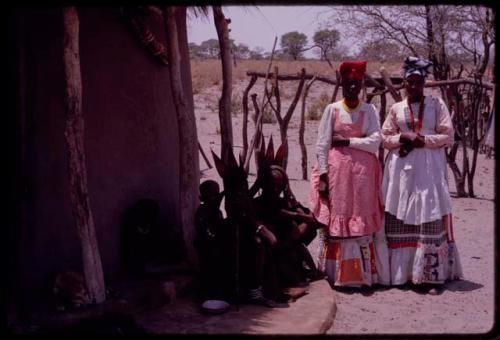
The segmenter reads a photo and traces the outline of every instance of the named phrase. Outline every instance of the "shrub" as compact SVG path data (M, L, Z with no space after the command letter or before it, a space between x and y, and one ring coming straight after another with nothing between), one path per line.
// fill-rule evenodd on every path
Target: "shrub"
M237 115L237 113L242 112L242 96L238 93L233 93L231 101L231 111L233 115Z
M317 120L321 119L322 114L325 108L329 103L330 105L330 98L328 94L324 92L319 96L321 97L316 98L308 108L307 110L306 117L304 117L308 120Z
M267 105L264 109L262 120L264 124L269 124L276 123L277 121L273 109L268 106Z

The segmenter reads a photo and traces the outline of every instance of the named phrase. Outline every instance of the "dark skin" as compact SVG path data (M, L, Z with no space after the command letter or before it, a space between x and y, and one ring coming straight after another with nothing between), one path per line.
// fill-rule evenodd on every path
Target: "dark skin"
M284 179L282 174L278 171L272 171L271 176L270 184L267 190L264 190L263 195L267 196L271 199L279 197L284 190L286 185L285 179ZM315 223L316 221L312 213L308 214L301 212L296 212L288 210L282 209L279 214L279 216L284 218L291 219L302 223L298 226L301 235L305 229L305 223ZM301 225L304 224L304 226Z
M288 220L293 226L291 237L293 241L298 241L300 237L306 230L308 224L318 224L318 222L312 213L307 213L300 209L293 211L286 209L280 209L278 216L281 218ZM263 192L264 197L265 195L270 200L280 198L281 193L288 189L286 179L280 171L272 171L270 180L268 185ZM304 260L311 269L315 271L316 278L321 278L323 277L322 273L317 270L315 263L305 245L301 245L300 250Z
M405 89L407 93L410 104L413 103L419 103L423 100L424 96L424 88L425 80L423 76L416 74L412 74L405 79ZM402 132L400 138L400 142L411 149L412 148L421 148L425 146L425 141L423 136L412 131Z
M361 91L362 87L362 80L358 79L350 78L342 78L341 82L344 100L346 105L351 108L355 108L359 103L359 95ZM327 198L329 190L328 189L328 178L326 173L321 175L320 176L319 186L318 190L321 197ZM335 133L332 137L331 147L342 147L349 146L349 139Z
M200 200L205 204L213 208L218 209L219 206L224 194L223 192L218 192L220 191L219 186L216 182L213 182L200 196Z

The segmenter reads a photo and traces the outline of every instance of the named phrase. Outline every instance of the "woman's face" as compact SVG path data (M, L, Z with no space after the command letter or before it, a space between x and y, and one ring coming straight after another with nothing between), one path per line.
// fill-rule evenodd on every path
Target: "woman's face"
M420 75L416 74L412 74L405 79L405 88L407 93L410 98L419 97L423 95L424 90L424 86L425 80L423 79L425 78Z
M362 88L362 81L357 79L346 79L342 81L343 96L345 97L345 98L353 100L353 99L357 99Z

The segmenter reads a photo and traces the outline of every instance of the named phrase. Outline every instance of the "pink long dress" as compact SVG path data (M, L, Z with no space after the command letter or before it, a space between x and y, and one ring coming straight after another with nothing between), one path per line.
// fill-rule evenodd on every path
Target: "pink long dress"
M328 159L329 200L320 197L318 190L319 180L319 172L317 164L313 169L311 177L312 186L311 195L311 205L313 213L318 220L329 227L329 236L340 237L347 237L369 235L380 230L383 211L379 195L381 182L381 167L375 155L371 153L350 147L336 147L330 149ZM365 111L361 111L358 120L351 124L341 123L337 111L333 120L333 131L346 138L363 136L362 128L365 115Z
M336 286L351 286L358 287L375 283L389 284L389 267L386 241L382 226L383 208L380 195L381 177L381 168L376 156L372 153L351 147L337 147L329 149L328 160L328 175L329 195L328 199L320 197L318 192L319 178L318 164L313 168L311 179L310 205L313 213L318 220L327 226L323 232L323 239L320 244L318 268L324 271L330 284ZM341 122L339 118L339 108L334 108L332 120L333 132L347 138L364 136L362 129L366 113L360 110L358 119L350 124Z

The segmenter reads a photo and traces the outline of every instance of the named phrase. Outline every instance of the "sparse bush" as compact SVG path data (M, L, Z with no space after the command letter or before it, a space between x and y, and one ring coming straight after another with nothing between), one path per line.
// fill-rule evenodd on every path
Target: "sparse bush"
M242 111L242 96L238 93L233 93L231 101L231 111L233 115L237 115L238 113Z
M265 124L272 124L277 122L274 112L269 106L266 106L263 113L262 122Z
M304 117L308 120L317 120L321 119L322 114L325 108L330 102L330 98L328 94L324 92L319 96L321 97L316 98L308 108L307 110L306 117Z

